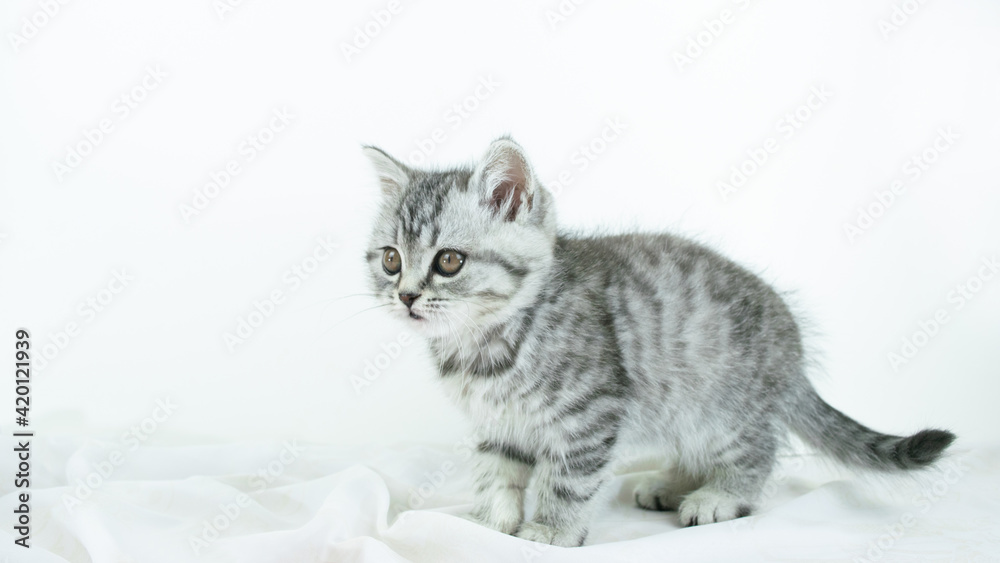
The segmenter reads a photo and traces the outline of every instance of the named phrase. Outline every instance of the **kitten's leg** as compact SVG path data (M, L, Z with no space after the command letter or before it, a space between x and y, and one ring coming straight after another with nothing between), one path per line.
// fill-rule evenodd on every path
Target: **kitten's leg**
M476 491L474 508L472 514L473 518L486 526L504 533L513 534L520 526L524 519L524 491L530 478L534 462L533 457L509 446L486 441L480 444L476 456Z
M751 515L755 503L774 467L776 459L776 442L772 436L760 436L757 440L739 443L720 455L719 463L706 472L704 485L684 497L679 506L680 522L682 526L700 525L724 521Z
M685 495L698 488L703 482L677 468L670 469L656 472L643 477L637 485L634 491L635 501L639 507L650 510L665 511L674 511L678 509Z
M596 504L595 500L610 478L610 445L606 442L596 446L589 446L585 457L573 457L572 451L559 459L540 459L537 468L538 507L532 521L524 523L516 535L527 540L562 546L581 546L588 535L588 525Z

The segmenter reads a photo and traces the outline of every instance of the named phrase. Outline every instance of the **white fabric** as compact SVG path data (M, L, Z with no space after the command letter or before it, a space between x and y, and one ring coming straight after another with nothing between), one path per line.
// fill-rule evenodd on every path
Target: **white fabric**
M128 445L38 438L32 445L31 549L14 546L12 524L0 529L0 561L25 562L180 562L184 561L299 562L600 561L636 561L1000 561L1000 446L958 451L940 472L927 473L922 483L891 499L875 499L858 479L826 481L833 473L811 456L785 457L759 514L732 522L679 529L676 514L644 511L635 507L631 492L638 473L618 475L593 523L587 544L580 548L544 547L480 527L460 517L472 506L467 443L450 448L347 449L309 444L246 444L169 448L143 445L129 452ZM15 499L11 480L3 477L3 521L10 522ZM191 537L201 537L214 520L222 529L215 540L195 551ZM89 495L78 484L110 467L114 472ZM69 509L66 503L76 492L87 498ZM245 494L246 506L235 510L240 494Z

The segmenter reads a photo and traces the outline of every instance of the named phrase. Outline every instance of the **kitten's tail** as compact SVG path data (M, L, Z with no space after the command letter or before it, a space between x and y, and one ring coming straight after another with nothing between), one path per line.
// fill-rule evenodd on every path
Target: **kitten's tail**
M798 393L798 400L793 401L794 407L787 414L787 421L794 432L810 445L849 466L886 471L912 470L925 467L935 462L956 437L952 432L936 429L925 429L907 437L896 436L879 433L855 421L828 404L810 386Z

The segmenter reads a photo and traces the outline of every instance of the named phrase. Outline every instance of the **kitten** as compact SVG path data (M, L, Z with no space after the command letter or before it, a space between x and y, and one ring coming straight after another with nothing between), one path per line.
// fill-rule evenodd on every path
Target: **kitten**
M677 467L648 479L635 489L635 501L645 509L678 510L681 525L709 524L749 515L774 467L777 448L792 430L813 446L847 465L892 472L924 467L935 461L956 436L944 430L924 430L906 438L882 434L861 425L824 402L806 378L799 327L781 297L754 274L701 245L667 234L573 236L557 233L553 196L538 181L522 148L508 137L495 140L477 166L437 171L413 170L374 146L363 149L375 167L383 194L367 255L371 285L381 300L427 338L444 383L471 418L479 439L474 517L487 526L526 539L563 546L582 545L598 493L609 481L612 463L626 448L643 447L674 456ZM538 490L538 507L531 521L524 522L524 491L533 476Z

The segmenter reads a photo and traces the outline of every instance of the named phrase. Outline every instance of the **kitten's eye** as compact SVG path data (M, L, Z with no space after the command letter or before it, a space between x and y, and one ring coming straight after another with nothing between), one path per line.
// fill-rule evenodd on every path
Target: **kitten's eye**
M464 264L465 256L459 252L454 250L443 250L437 254L434 264L435 272L443 276L449 277L457 274Z
M400 272L401 268L401 260L397 250L391 247L384 250L382 264L385 272L390 275L394 275Z

